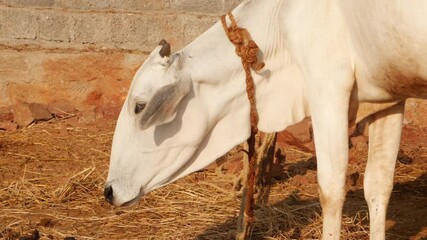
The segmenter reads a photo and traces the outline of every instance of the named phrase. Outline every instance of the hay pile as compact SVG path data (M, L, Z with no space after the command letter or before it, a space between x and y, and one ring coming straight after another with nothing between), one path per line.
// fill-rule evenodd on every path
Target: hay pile
M65 121L50 121L10 133L0 132L0 239L14 239L31 234L35 229L39 232L41 239L63 239L67 237L78 239L233 239L240 204L240 200L233 189L233 176L218 170L205 170L188 176L177 182L153 192L143 199L138 206L131 208L113 208L104 201L102 193L108 168L109 154L114 126L114 122L102 122L89 126L74 126ZM321 222L315 177L315 161L312 155L288 148L284 178L277 181L271 191L269 203L265 206L259 206L256 212L257 220L253 234L253 239L315 239L320 237ZM343 231L344 239L368 239L366 206L360 206L364 202L361 190L356 190L350 197L350 207L345 213Z

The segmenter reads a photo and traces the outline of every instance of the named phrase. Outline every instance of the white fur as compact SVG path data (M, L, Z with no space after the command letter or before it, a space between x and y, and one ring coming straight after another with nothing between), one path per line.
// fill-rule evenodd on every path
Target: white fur
M329 0L319 1L283 0L247 0L233 11L238 25L247 28L261 49L261 58L267 64L261 72L253 74L256 85L257 107L260 115L259 130L266 132L280 131L308 116L312 116L318 164L318 176L323 214L323 239L339 239L342 207L345 196L344 186L348 157L348 125L354 120L359 104L363 103L363 116L372 115L370 152L365 181L365 192L371 214L371 239L384 239L385 214L392 186L393 173L402 124L403 106L405 99L410 97L427 98L427 21L423 18L427 8L427 1L385 1ZM169 57L161 58L157 47L136 74L119 118L114 137L107 185L113 188L113 204L120 205L138 200L143 194L205 167L235 146L248 138L250 130L248 101L246 96L244 74L241 64L221 25L217 23L185 48ZM152 126L145 130L140 129L139 115L133 112L137 101L147 102L160 87L180 81L191 83L191 89L180 103L172 121ZM370 103L378 103L373 107L369 107Z

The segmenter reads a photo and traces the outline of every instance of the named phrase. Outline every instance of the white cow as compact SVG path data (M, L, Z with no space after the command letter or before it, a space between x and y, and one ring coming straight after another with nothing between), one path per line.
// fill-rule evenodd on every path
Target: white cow
M379 112L371 111L374 120L369 127L369 157L364 182L365 197L369 206L371 239L384 239L386 210L392 189L395 164L400 139L405 98L427 98L427 1L386 0L382 1L336 0L311 1L295 0L246 0L233 11L238 25L247 28L261 49L260 57L266 65L263 71L253 74L256 86L256 98L260 119L258 127L263 132L280 131L308 116L312 117L318 165L318 177L321 206L323 210L323 239L339 239L340 233L342 208L345 195L345 179L348 160L348 127L354 120L358 109L365 103L390 103L388 108ZM150 191L207 166L230 149L246 140L250 135L249 106L245 90L244 70L232 44L228 40L219 22L180 51L169 56L167 49L157 46L136 74L118 120L113 142L109 173L105 191L107 200L117 206L133 204Z

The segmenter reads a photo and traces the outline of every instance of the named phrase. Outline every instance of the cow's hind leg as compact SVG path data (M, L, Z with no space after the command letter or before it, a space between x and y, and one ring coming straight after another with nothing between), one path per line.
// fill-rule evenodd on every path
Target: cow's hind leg
M370 221L370 239L374 240L385 239L385 226L386 212L393 185L394 169L399 147L403 121L404 101L398 104L373 115L373 120L369 126L369 155L364 178L364 188L365 198L368 204Z

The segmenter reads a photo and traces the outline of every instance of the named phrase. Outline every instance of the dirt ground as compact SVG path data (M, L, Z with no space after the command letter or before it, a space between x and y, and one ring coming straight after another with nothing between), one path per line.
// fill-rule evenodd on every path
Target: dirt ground
M130 208L114 208L105 202L102 194L105 179L107 175L111 140L114 129L114 121L108 120L82 126L76 125L70 119L45 122L12 132L0 132L0 239L85 239L233 239L241 199L233 189L234 176L221 169L203 170L153 192L143 199L138 206ZM252 239L316 239L320 238L321 214L317 193L315 156L294 147L282 148L283 168L272 186L268 204L259 206L256 211L257 219ZM387 239L427 239L427 130L406 126L403 133L402 148L396 168L395 185L388 212ZM366 204L363 197L362 182L367 155L366 145L362 138L357 147L351 148L348 184L348 193L343 216L342 239L368 239L369 228Z

